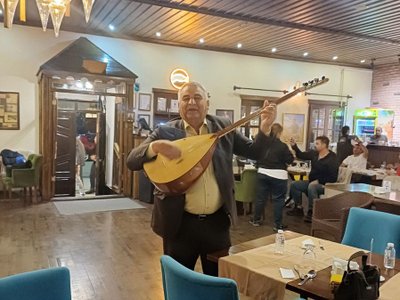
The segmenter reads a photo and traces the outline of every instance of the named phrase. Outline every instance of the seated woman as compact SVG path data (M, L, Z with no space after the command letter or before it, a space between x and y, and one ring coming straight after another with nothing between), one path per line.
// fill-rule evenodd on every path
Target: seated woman
M274 231L287 228L282 222L282 211L285 204L285 200L287 191L288 174L287 170L287 166L293 162L294 158L288 146L280 140L283 128L279 123L272 124L271 133L270 133L274 140L266 152L263 159L257 162L258 169L257 180L257 194L255 206L255 213L253 219L249 222L255 226L261 226L261 217L263 213L266 201L268 199L268 195L271 194L273 203L274 219Z

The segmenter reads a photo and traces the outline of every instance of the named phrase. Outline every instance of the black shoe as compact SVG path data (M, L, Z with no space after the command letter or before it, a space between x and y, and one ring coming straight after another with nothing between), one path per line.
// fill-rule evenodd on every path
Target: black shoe
M273 231L276 232L279 230L286 230L288 227L288 225L282 224L281 225L273 227Z
M313 215L312 211L309 211L305 217L304 218L304 222L308 223L312 223L312 213Z
M250 224L256 227L258 227L262 225L262 221L261 220L257 220L251 219L249 222Z
M287 211L287 215L292 216L303 216L304 214L303 209L298 207L294 207L296 208L291 209L293 210Z

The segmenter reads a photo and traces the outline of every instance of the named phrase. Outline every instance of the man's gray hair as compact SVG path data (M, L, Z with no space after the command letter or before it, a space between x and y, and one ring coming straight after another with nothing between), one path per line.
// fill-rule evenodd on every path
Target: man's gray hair
M208 93L204 86L203 85L199 83L194 81L190 81L190 82L185 83L178 92L178 98L180 98L181 91L186 87L191 86L195 86L203 91L206 96L207 99L208 97Z

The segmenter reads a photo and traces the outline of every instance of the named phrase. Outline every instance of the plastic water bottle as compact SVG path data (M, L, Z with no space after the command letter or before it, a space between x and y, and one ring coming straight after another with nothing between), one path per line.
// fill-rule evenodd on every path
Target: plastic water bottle
M396 253L395 251L394 244L392 243L387 243L387 246L384 253L384 267L388 269L393 269L395 266Z
M283 230L278 230L278 231L275 238L275 253L279 254L283 254L284 252L285 239L284 232Z

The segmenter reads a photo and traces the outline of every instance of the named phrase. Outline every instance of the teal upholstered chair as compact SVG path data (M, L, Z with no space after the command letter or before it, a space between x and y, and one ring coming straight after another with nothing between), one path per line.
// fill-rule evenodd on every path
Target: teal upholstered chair
M31 168L24 168L22 169L18 168L10 170L10 176L3 178L3 182L5 186L5 191L8 190L10 199L12 196L12 188L24 188L24 192L26 192L26 188L29 188L30 193L33 198L33 202L37 203L37 194L40 190L40 181L42 162L42 155L35 154L31 154L28 158L32 165Z
M398 250L396 254L397 258L400 258L400 216L382 212L360 208L351 208L348 219L342 243L347 245L369 250L371 239L374 238L373 249L373 253L383 254L388 242L394 243L396 249Z
M39 270L10 276L0 279L0 299L9 300L71 300L70 274L67 268L61 267L63 268L55 268Z
M235 200L243 203L244 209L244 214L246 214L246 206L255 202L257 190L256 191L257 183L257 169L244 169L241 175L240 181L235 181Z
M230 300L238 300L239 298L236 282L230 279L214 277L195 272L183 266L172 258L164 255L161 258L162 276L165 300L200 300L207 299Z

